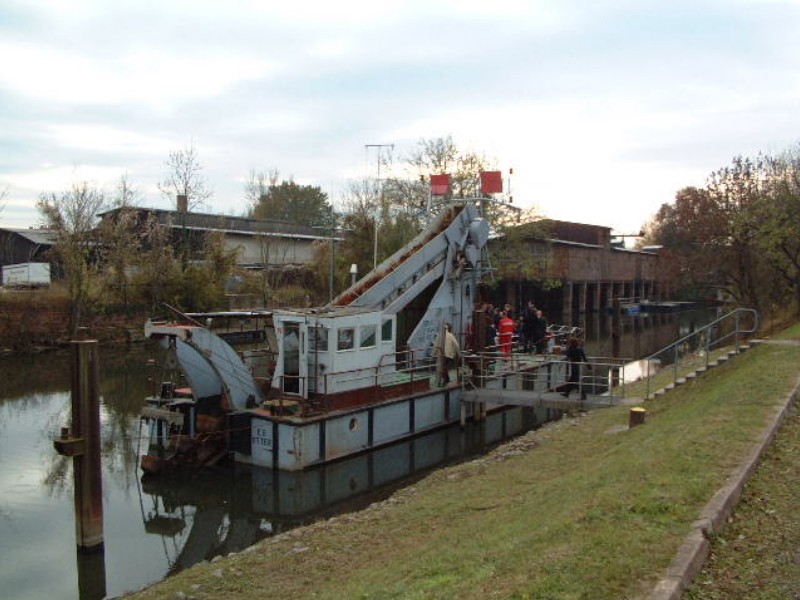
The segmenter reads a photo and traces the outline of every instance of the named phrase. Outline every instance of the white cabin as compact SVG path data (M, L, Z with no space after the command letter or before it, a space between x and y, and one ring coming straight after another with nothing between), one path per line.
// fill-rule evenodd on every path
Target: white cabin
M305 311L273 313L273 319L278 345L278 357L272 381L272 389L283 395L295 395L308 399L309 393L330 395L382 384L395 372L396 330L396 316L379 310L347 307L321 312Z

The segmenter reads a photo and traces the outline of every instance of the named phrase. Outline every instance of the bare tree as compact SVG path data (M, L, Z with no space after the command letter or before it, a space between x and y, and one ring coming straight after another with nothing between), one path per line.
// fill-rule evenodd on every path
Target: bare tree
M130 181L126 173L120 177L111 203L117 210L102 221L99 230L101 245L102 262L105 268L105 278L122 300L127 304L128 298L128 274L140 251L146 234L139 222L139 215L135 206L141 196L140 192Z
M169 170L169 174L166 179L158 184L159 189L163 195L172 200L177 202L176 197L181 195L186 197L188 210L193 210L197 208L207 208L207 202L213 194L208 185L202 173L203 169L198 157L197 151L191 143L182 149L170 152L169 159L165 163Z
M37 203L37 208L49 228L54 230L56 238L54 249L63 269L71 305L69 333L72 338L76 336L84 312L90 300L90 286L92 273L91 258L96 245L94 230L98 215L105 202L104 193L85 181L76 184L59 195L54 193L42 194Z
M344 211L341 215L341 225L346 233L341 246L341 250L337 249L336 262L338 274L347 273L351 264L357 264L359 273L365 273L371 269L375 263L381 261L395 252L418 233L420 224L415 217L402 209L396 210L390 199L381 196L379 185L373 179L362 182L352 182L344 197ZM342 283L347 281L346 274Z
M166 224L161 225L156 217L151 213L141 225L142 231L143 251L137 256L139 269L134 279L140 285L138 289L143 290L146 296L145 300L151 304L151 310L155 313L160 303L173 301L171 290L175 281L180 281L181 275L181 269L170 238L171 221L168 217Z
M284 287L287 281L287 273L286 258L290 247L284 242L264 235L259 238L259 249L261 261L261 269L257 271L255 279L257 283L259 296L263 306L268 307L273 306L277 291Z
M418 212L428 206L430 188L429 183L431 175L450 174L451 190L445 195L433 197L430 210L435 213L452 198L474 198L480 196L480 172L493 168L493 162L483 155L469 151L465 152L459 149L450 135L444 137L420 140L416 148L405 160L405 175L398 177L389 177L383 181L382 196L394 206L404 208L409 212ZM493 222L496 216L490 213L489 218Z
M263 197L268 195L271 187L277 185L279 178L279 173L277 169L271 169L269 172L253 170L250 171L248 179L245 183L244 189L245 199L247 200L249 208L249 213L253 213Z
M121 175L117 184L115 193L111 201L112 207L117 208L132 207L137 206L142 196L141 192L136 186L132 184L126 171Z

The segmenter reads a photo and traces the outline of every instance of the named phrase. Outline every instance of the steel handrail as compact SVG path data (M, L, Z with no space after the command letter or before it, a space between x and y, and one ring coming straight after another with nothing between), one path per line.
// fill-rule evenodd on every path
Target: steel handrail
M567 371L570 362L562 355L547 355L544 361L523 355L514 355L510 357L494 352L484 352L462 356L462 370L468 361L478 361L480 365L480 374L462 378L462 387L485 388L488 381L508 380L509 376L521 375L529 384L545 383L544 392L556 392L559 387L568 382ZM606 384L610 395L614 387L614 382L619 382L620 395L624 398L625 388L625 363L620 359L608 360L591 356L588 361L575 363L581 367L581 375L578 384L580 389L600 383ZM554 378L550 370L537 369L533 370L522 368L534 366L545 367L554 364L565 365L563 376ZM501 368L492 371L492 364ZM608 380L607 384L603 383L604 378ZM603 371L606 375L599 375Z
M673 369L673 385L679 378L680 354L681 348L696 340L703 342L703 348L705 356L705 367L709 366L711 350L720 347L731 338L734 338L734 350L738 354L741 339L758 331L759 317L757 310L750 308L737 308L707 324L699 329L682 337L654 353L644 358L647 366L645 399L650 398L650 384L655 374L650 371L651 365L660 360L660 356L671 351L673 355L672 365ZM729 323L733 319L734 327L732 331L721 336L712 342L712 333L723 324ZM752 322L752 328L742 327L741 316L750 315Z
M408 374L412 385L416 381L424 379L417 374L432 372L433 365L426 362L423 349L415 348L408 349L383 354L376 365L367 367L331 372L326 372L321 375L324 393L337 393L337 389L332 389L331 382L344 375L351 375L348 381L361 380L373 380L376 391L382 383L381 376L385 375ZM303 397L307 384L307 380L316 378L312 375L303 376L297 375L282 375L283 378L299 381L299 392L289 394L293 396ZM284 391L284 384L282 380L280 390ZM405 356L397 361L397 355ZM390 356L392 360L383 360ZM421 354L423 358L417 358ZM318 380L320 375L315 376Z

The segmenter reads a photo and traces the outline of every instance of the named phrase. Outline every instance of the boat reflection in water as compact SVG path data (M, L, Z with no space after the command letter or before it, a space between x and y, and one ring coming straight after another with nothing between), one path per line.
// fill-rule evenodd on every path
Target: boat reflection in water
M142 481L143 516L146 532L163 537L171 575L199 562L242 550L262 539L332 515L360 509L385 498L400 487L414 481L435 468L474 456L494 445L559 417L562 412L549 408L512 408L489 414L484 423L468 423L465 428L450 427L317 468L293 472L241 465L229 468L208 469L172 474L167 479L145 476Z

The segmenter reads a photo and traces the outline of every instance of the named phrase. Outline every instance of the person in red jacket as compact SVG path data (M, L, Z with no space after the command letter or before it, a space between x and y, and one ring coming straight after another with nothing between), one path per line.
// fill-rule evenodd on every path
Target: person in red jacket
M506 358L510 358L514 333L515 331L515 324L508 311L503 311L499 323L499 346L502 353Z

